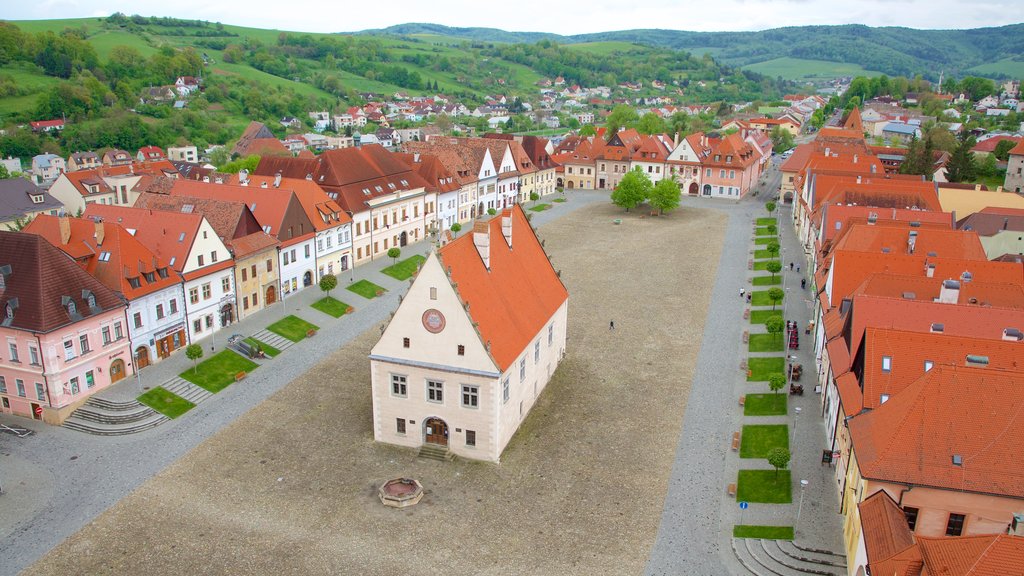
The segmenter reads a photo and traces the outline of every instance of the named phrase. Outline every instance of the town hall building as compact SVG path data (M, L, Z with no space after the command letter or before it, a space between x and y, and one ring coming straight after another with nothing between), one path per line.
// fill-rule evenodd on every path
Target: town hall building
M568 294L520 206L516 205L487 221L477 221L471 233L456 239L430 254L370 355L375 440L410 447L441 447L459 457L496 462L554 373L565 352Z

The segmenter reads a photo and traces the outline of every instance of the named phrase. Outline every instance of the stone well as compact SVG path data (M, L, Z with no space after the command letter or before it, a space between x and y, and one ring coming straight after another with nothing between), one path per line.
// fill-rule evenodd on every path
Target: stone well
M417 480L406 478L395 478L388 481L381 485L378 491L378 495L382 504L389 507L402 508L413 506L417 504L422 499L423 493L423 487Z

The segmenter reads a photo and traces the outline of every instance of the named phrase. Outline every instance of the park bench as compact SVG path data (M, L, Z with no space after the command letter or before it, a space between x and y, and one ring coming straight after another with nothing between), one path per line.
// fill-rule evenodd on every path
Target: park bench
M745 330L742 335L742 339L744 343L748 343L749 339L749 332Z
M730 483L727 487L727 494L732 497L736 497L736 491L737 487L736 483Z
M235 379L236 382L240 381L245 378L247 374L246 371L241 371L237 373L236 372Z
M745 395L741 395L739 398L739 406L743 407L744 405L745 407Z
M744 359L740 361L740 369L743 370L748 370L748 368L747 361L748 360ZM749 371L748 371L748 375L749 375Z
M749 261L748 259L748 270L752 270L753 268L754 262L751 258Z
M750 314L750 309L745 309L743 315L743 317L744 319L748 319Z
M316 335L317 333L316 329L309 329L306 334L306 337L310 337L310 338Z
M740 446L741 437L740 432L736 431L738 432L734 432L732 440L732 451L738 451Z

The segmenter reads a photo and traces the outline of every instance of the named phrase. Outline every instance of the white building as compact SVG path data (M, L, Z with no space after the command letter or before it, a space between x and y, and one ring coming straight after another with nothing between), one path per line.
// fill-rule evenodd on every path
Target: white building
M488 221L477 221L471 234L466 234L431 254L376 345L370 351L374 431L375 440L414 448L428 445L468 458L498 462L502 452L543 391L565 353L568 295L520 207L511 207Z

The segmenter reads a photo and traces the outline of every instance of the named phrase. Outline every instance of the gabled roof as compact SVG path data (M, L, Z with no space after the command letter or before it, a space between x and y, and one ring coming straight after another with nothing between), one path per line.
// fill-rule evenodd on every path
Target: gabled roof
M937 365L906 389L878 408L851 419L849 423L850 436L862 477L869 479L1020 498L1024 496L1024 482L1019 472L1019 461L1006 455L1017 453L1024 439L1024 427L1020 426L1020 415L1024 407L1024 387L1019 386L1023 373L970 367ZM960 464L954 464L954 457L959 457Z
M226 243L235 238L261 230L260 225L244 202L179 195L172 195L167 192L161 193L145 192L139 196L133 207L188 214L200 214L206 219L222 241Z
M843 121L843 127L844 129L859 133L863 133L864 131L859 107L854 107Z
M992 236L1003 230L1019 232L1024 230L1024 209L1020 209L996 207L987 207L962 219L957 224L958 229L973 230L982 236Z
M0 270L9 265L10 272L4 271L3 287L0 291L0 326L42 333L47 333L101 313L124 307L123 302L116 294L82 269L70 258L40 236L21 232L0 231ZM95 296L95 309L88 306L88 294ZM7 306L13 309L13 319L6 319ZM74 303L75 314L68 313L68 303Z
M867 560L871 564L889 559L914 545L914 538L908 526L905 513L885 490L879 490L861 501L858 506Z
M873 215L876 221L889 220L904 222L916 222L932 224L942 224L952 229L953 215L946 212L926 210L913 210L902 208L889 208L883 209L871 206L843 204L824 202L814 213L815 225L821 232L820 242L827 243L835 238L840 232L848 227L848 222L855 222L865 221Z
M179 273L183 270L193 243L203 220L201 215L176 212L156 211L147 209L91 203L86 206L85 214L86 218L99 217L105 221L121 225L160 259L167 261L169 266Z
M478 221L472 233L465 234L439 249L438 255L443 267L450 271L450 277L472 320L476 322L481 337L501 371L507 370L567 299L568 295L520 206L516 206L487 221ZM473 239L478 230L489 235L489 269L485 267ZM503 218L511 218L512 250L501 231Z
M1024 156L1024 138L1016 144L1016 146L1009 151L1009 154L1012 155Z
M187 180L176 180L170 192L174 195L225 200L245 203L265 231L284 243L294 239L303 237L314 232L312 223L297 235L293 229L291 237L283 228L285 220L292 202L297 202L296 196L292 190L264 188L257 186L244 186L229 184L219 184L199 182Z
M232 150L230 155L247 156L256 154L261 155L281 155L290 156L290 152L274 135L266 125L260 122L252 121L247 127Z
M248 186L281 191L289 191L294 193L304 212L317 231L327 230L351 222L351 218L321 187L311 180L291 178L282 178L278 184L275 177L256 175L248 175ZM238 175L234 174L226 183L233 184L238 184Z
M459 182L437 157L429 154L419 155L421 154L396 153L397 157L414 169L427 183L427 191L441 194L461 189Z
M435 157L455 179L458 184L463 185L477 182L483 158L482 152L473 150L453 144L443 139L432 139L428 141L407 141L402 144L402 148L405 152L414 156L418 155L429 155Z
M0 180L0 221L20 218L31 212L36 212L44 210L60 210L64 204L54 198L46 191L37 186L29 180L24 178L10 178ZM39 197L43 196L43 200L40 204L33 201L33 197Z
M1002 576L1020 573L1024 562L1024 537L1005 534L953 537L918 537L917 542L926 572L923 574L949 576Z
M977 143L971 150L973 153L994 153L995 149L1000 142L1004 140L1014 142L1014 148L1018 147L1024 140L1023 138L1017 136L1003 135L997 135Z
M872 225L865 220L854 220L832 241L832 249L880 253L920 253L925 255L975 260L987 260L987 256L977 234L969 231L950 229L948 224L917 223L917 227L908 222L890 220L880 220Z
M39 235L74 259L89 273L110 289L121 294L129 301L174 285L181 282L180 276L169 269L168 261L158 257L121 226L115 223L97 222L83 218L66 218L70 233L67 243L62 242L60 218L55 216L40 215L25 228L25 232ZM102 227L102 238L97 234L98 227Z

